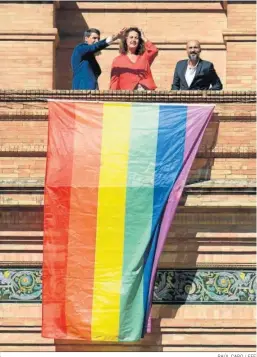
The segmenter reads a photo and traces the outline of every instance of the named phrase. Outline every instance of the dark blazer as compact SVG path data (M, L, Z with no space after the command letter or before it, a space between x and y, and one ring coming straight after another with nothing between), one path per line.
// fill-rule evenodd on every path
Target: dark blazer
M178 62L175 69L173 81L171 89L174 90L221 90L223 87L219 77L216 72L212 63L204 60L199 59L199 62L196 69L196 73L194 78L189 88L185 78L186 69L187 69L188 60L182 60ZM210 89L210 84L212 86Z
M97 80L100 74L101 74L101 70L99 65L96 59L94 54L99 51L109 46L105 39L94 44L90 45L83 43L76 46L72 54L71 61L71 65L73 73L72 85L72 89L98 89L98 84Z

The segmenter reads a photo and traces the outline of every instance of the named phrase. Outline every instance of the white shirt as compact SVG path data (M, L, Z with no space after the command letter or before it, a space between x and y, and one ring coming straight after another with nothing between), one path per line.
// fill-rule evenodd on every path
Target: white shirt
M108 36L106 39L106 43L109 44L113 42L113 37L112 36Z
M192 83L195 76L197 65L198 67L199 60L196 65L193 67L189 67L189 63L188 62L187 69L185 74L185 78L189 88L191 84Z

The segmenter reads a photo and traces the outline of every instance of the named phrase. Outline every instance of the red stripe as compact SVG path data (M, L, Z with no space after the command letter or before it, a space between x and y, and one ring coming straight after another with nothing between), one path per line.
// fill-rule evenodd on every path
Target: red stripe
M45 229L44 246L43 281L43 322L42 333L43 337L60 338L76 338L91 339L91 325L94 278L95 246L97 218L98 191L101 155L103 104L79 103L51 103L49 110L50 125L49 130L49 139L45 196L45 216L44 225Z
M47 165L45 189L44 224L44 243L43 266L43 313L42 336L52 338L65 338L66 334L66 317L65 304L67 253L69 221L71 181L72 177L74 131L74 104L49 102L49 109L48 149L47 160Z
M67 320L67 335L72 338L81 338L87 340L91 340L91 329L94 277L95 252L97 217L98 195L99 180L101 157L102 123L103 113L103 104L81 103L76 103L76 132L74 138L74 154L73 171L71 195L69 237L67 272L66 306Z

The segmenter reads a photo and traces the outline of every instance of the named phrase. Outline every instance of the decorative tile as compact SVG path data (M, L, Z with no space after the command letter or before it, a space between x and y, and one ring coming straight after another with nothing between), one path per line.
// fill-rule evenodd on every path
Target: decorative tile
M256 272L252 270L223 270L207 269L205 270L159 270L156 277L153 301L154 303L165 304L255 304L256 298Z
M0 267L0 302L41 302L42 298L42 273L40 268L31 268L27 269L21 268L15 268L1 269Z
M198 270L158 270L156 279L153 300L153 304L240 304L251 305L256 303L256 270L230 270L206 269L200 269ZM0 303L20 302L24 303L33 302L41 303L42 299L42 273L41 268L0 268Z

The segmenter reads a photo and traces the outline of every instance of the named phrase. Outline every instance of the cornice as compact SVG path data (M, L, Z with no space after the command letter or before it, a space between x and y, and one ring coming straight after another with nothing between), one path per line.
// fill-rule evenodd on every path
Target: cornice
M0 41L50 41L55 42L57 45L59 41L59 37L57 28L52 28L48 29L43 29L37 30L39 29L25 30L14 30L8 31L4 30L0 30Z
M240 29L229 29L223 31L223 35L224 41L225 43L230 42L255 42L256 40L256 33L254 30Z
M145 12L145 11L152 12L164 12L168 11L177 12L224 12L224 9L219 1L203 2L199 1L195 2L185 2L179 1L175 2L171 1L158 1L154 0L146 1L136 1L138 0L126 1L119 0L113 1L92 1L81 1L77 2L69 1L71 2L61 1L60 4L60 11L74 11L101 12Z

